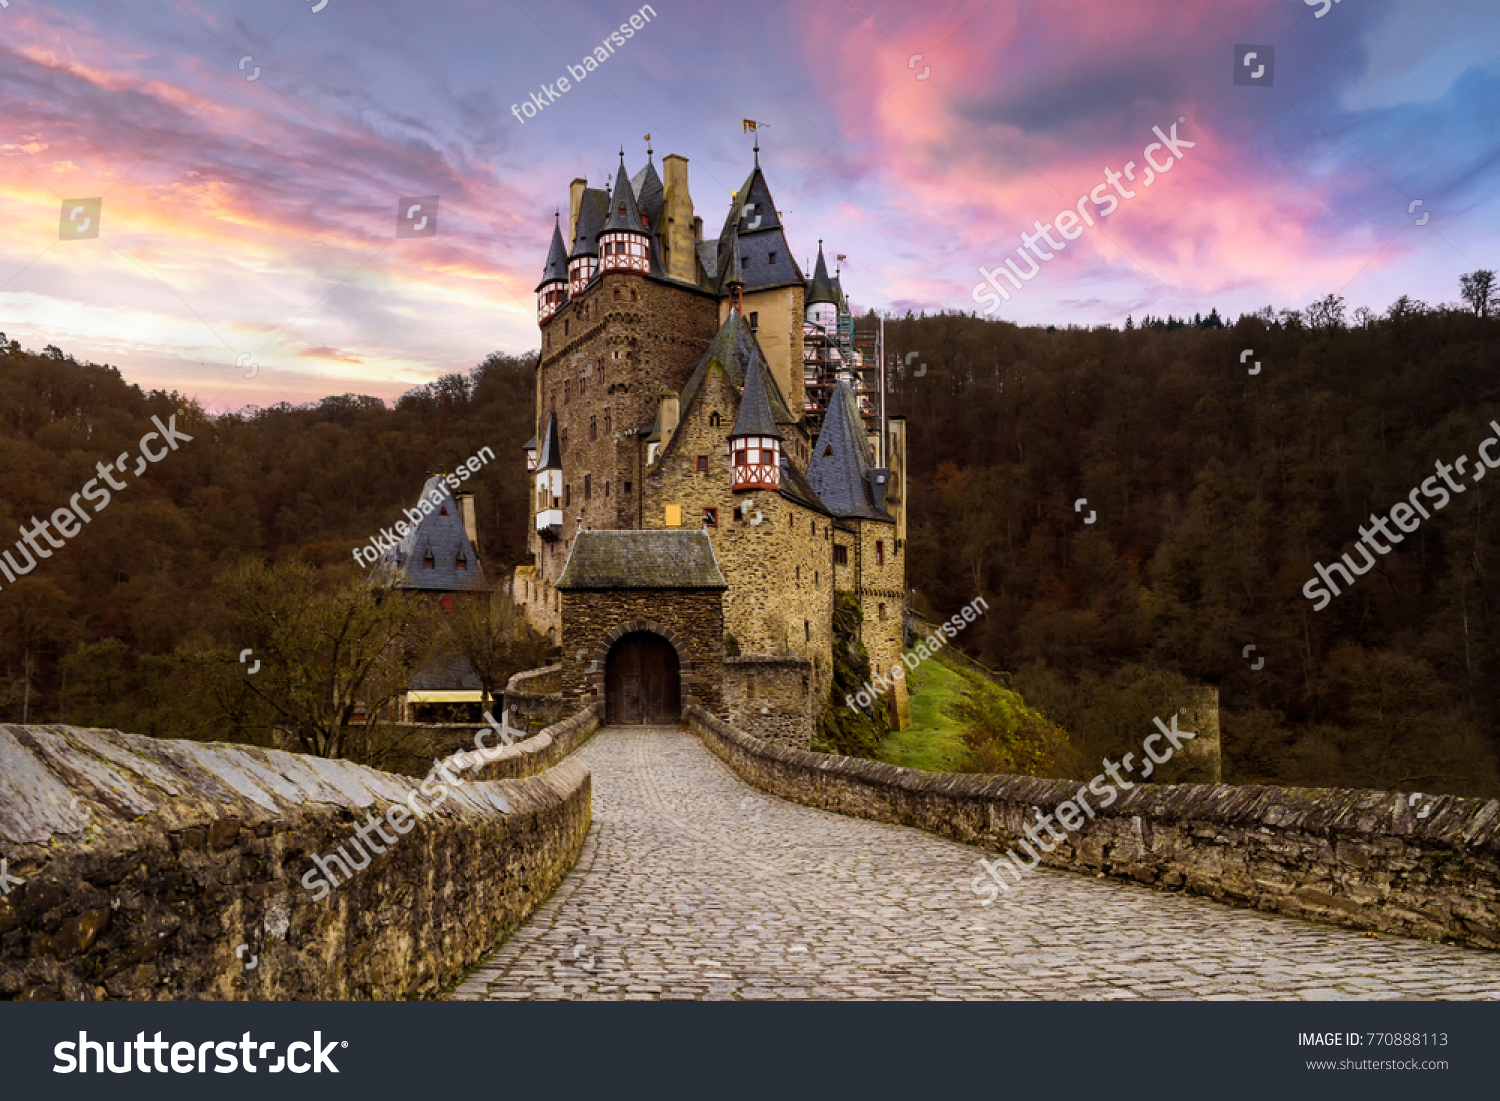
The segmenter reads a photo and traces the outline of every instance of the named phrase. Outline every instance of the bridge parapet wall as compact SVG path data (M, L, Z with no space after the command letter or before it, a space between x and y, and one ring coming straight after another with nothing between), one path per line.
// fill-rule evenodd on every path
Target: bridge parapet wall
M1103 808L1093 799L1096 816L1040 857L1047 866L1126 878L1157 887L1184 890L1223 902L1361 929L1457 942L1472 947L1500 949L1500 802L1447 796L1423 797L1413 806L1407 793L1252 786L1142 784ZM695 706L686 717L705 744L747 782L786 799L853 816L907 825L998 852L1020 847L1024 828L1078 795L1082 783L1030 777L933 773L762 742Z
M503 693L505 706L510 713L510 723L524 729L536 726L546 726L561 721L570 709L562 690L563 664L559 663L537 669L520 672L510 678Z
M472 766L465 774L483 780L515 779L539 774L558 765L591 738L600 728L605 706L603 702L597 702L548 727L538 734L502 749L498 735L490 727L485 742L493 756L487 758L471 749L458 757L456 763L461 767Z
M433 785L349 763L239 745L164 741L107 730L0 725L0 856L6 859L6 893L0 896L0 999L390 999L433 994L460 975L546 899L577 859L590 824L591 775L578 761L564 761L531 777L451 785L439 801ZM329 892L308 885L316 857L331 865L340 847L368 861ZM426 816L385 817L397 803L410 807L414 796ZM371 850L356 849L352 839L363 828ZM379 822L393 843L382 845L370 822Z

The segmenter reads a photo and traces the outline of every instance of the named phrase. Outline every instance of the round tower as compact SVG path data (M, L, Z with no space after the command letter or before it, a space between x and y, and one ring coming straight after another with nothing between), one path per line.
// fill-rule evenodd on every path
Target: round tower
M537 285L539 324L544 323L568 300L568 257L560 231L560 214L555 214L556 221L548 257L541 282Z
M599 237L599 261L601 274L613 270L622 270L648 274L650 267L650 238L645 217L641 215L625 168L622 151L614 191L611 196L609 217Z
M781 456L782 438L777 428L766 387L766 370L757 346L746 371L744 387L736 423L729 437L733 458L731 470L732 491L759 490L779 492L781 485ZM737 311L733 316L735 324L744 324Z

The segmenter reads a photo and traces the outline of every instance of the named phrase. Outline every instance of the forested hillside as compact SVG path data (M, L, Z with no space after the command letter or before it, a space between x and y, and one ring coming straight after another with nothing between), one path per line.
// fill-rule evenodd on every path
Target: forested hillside
M909 415L913 481L909 586L939 615L983 592L992 607L970 649L988 665L1011 671L1024 696L1085 744L1121 751L1139 747L1156 703L1178 677L1221 686L1227 779L1500 794L1495 761L1500 727L1500 609L1489 579L1500 575L1500 475L1467 486L1321 612L1301 593L1315 566L1348 551L1364 527L1461 454L1472 464L1500 411L1500 324L1460 308L1430 309L1403 299L1383 318L1344 323L1340 301L1328 298L1306 311L1242 318L1233 326L1040 331L955 314L886 323L888 344L909 367L895 383L890 406Z
M982 593L991 611L959 640L1091 753L1139 747L1154 709L1184 680L1221 686L1227 779L1499 795L1500 613L1487 579L1497 568L1500 480L1472 482L1321 612L1301 592L1314 567L1348 551L1364 526L1461 454L1474 458L1500 412L1496 320L1402 300L1384 317L1345 322L1336 299L1297 313L1114 329L1031 330L961 314L887 320L887 344L900 360L888 407L909 417L912 486L909 579L919 609L943 616ZM338 580L352 576L351 550L410 505L425 475L491 446L498 457L474 479L485 564L495 576L523 558L527 485L519 446L531 435L531 358L495 355L474 370L410 392L392 407L357 395L209 418L172 395L140 392L111 368L76 364L55 347L37 355L0 341L0 551L21 527L60 508L107 463L172 413L193 441L135 477L83 531L13 585L0 578L0 720L98 722L165 736L213 736L175 701L183 647L227 643L211 580L241 558L304 559Z

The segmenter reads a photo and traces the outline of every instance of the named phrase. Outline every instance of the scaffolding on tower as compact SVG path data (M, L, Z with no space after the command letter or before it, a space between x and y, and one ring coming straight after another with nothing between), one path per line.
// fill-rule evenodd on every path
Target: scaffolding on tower
M879 365L882 357L880 328L857 329L846 300L840 291L835 323L827 326L805 320L803 348L805 394L805 416L814 435L819 431L835 386L842 380L854 391L868 429L878 430L881 413Z

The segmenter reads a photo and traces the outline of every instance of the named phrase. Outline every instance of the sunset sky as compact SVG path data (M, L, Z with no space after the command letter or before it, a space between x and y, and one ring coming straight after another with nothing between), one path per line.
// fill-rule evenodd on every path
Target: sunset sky
M1122 324L1127 315L1298 308L1330 292L1381 312L1403 292L1432 303L1457 300L1459 274L1500 265L1500 0L1341 0L1325 13L1301 0L1090 0L729 4L654 0L650 22L593 72L524 124L510 110L567 72L637 11L640 4L456 0L294 0L9 0L0 21L0 329L31 349L54 343L81 360L111 363L139 385L181 390L217 410L359 392L388 398L501 351L521 354L538 346L533 292L570 179L612 180L622 142L632 173L654 152L688 156L691 194L710 234L753 163L743 118L761 120L761 160L798 260L844 252L844 284L857 310L970 310L979 267L1000 265L1037 219L1049 220L1143 152L1158 126L1197 144L1166 174L1056 256L997 315L1024 324ZM397 200L439 196L437 236L396 239ZM59 240L63 200L103 198L98 238ZM1274 46L1273 86L1234 85L1236 44ZM251 380L234 363L243 355L260 368Z

